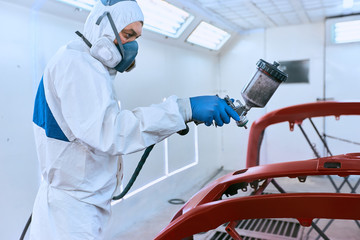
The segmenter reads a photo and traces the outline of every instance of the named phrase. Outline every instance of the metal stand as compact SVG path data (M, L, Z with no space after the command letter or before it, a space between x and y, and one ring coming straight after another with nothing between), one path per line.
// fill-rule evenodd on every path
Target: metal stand
M360 179L358 179L358 180L354 187L349 181L348 176L344 177L344 179L340 185L341 186L337 186L332 176L328 175L327 176L334 188L336 193L340 193L345 184L346 184L350 187L351 193L356 193L357 188L360 184ZM333 223L334 219L332 219L326 224L324 228L320 229L316 224L320 221L319 220L318 218L312 225L312 229L310 229L308 233L308 236L311 232L313 228L315 230L317 231L319 235L316 239L317 240L321 237L324 239L329 239L325 234L325 232L330 226ZM333 155L330 150L325 138L321 135L316 126L312 120L312 118L308 118L315 131L323 144L323 145L327 152L328 156L333 156ZM310 147L317 158L318 158L322 157L320 155L311 142L307 134L304 130L301 124L297 124L305 138ZM354 220L358 227L360 228L360 224L358 220Z

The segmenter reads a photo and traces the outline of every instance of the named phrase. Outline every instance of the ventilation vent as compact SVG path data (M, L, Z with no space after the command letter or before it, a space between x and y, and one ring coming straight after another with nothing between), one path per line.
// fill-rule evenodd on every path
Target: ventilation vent
M245 240L267 240L271 239L284 240L294 240L301 239L303 228L296 220L292 219L252 219L248 220L242 220L236 225L235 229L241 236ZM227 223L214 230L210 231L205 234L201 234L195 235L195 240L232 240L232 237L226 232L225 228L227 225Z

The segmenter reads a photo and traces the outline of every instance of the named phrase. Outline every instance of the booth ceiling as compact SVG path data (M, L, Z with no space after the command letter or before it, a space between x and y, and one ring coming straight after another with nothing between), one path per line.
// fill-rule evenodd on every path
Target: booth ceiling
M222 19L224 23L229 25L234 31L243 31L261 28L267 28L279 26L313 23L322 21L326 18L345 15L356 14L360 13L360 0L274 0L182 0L184 1L179 0L178 2L189 2L196 3L198 6Z

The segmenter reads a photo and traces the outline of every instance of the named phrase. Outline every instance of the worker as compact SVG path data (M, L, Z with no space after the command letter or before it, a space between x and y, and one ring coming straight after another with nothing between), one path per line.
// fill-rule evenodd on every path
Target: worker
M140 107L130 111L121 108L113 88L113 80L117 72L125 72L133 65L137 50L136 38L141 37L144 17L136 1L100 0L94 7L87 18L82 35L61 48L49 62L46 67L36 95L33 120L37 152L41 169L42 180L34 203L30 235L30 239L39 240L103 239L103 229L109 218L112 197L122 178L122 155L140 151L186 128L186 123L190 121L204 122L208 127L214 122L219 126L229 123L231 118L239 120L238 114L221 99L216 96L201 96L189 98L168 97L164 102L146 107Z

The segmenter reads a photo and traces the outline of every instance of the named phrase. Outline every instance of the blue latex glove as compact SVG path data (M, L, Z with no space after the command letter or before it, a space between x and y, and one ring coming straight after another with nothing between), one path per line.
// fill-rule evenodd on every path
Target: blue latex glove
M227 104L225 100L220 98L217 96L199 96L190 98L191 107L192 111L192 119L200 122L204 122L206 126L210 126L214 121L219 126L223 126L224 123L227 124L230 122L230 117L237 121L241 120L240 119L239 115Z

